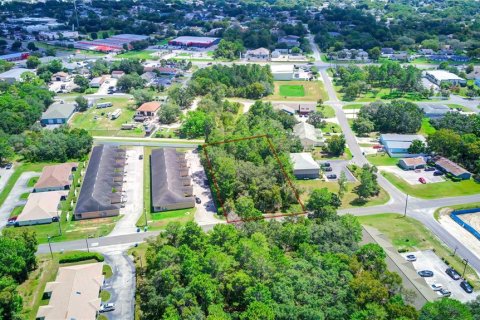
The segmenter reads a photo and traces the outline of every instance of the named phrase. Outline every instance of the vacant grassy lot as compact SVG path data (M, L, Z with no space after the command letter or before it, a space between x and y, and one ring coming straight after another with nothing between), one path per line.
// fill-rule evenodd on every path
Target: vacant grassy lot
M400 99L412 101L418 101L427 100L422 97L419 93L413 92L408 92L404 93L394 90L393 92L388 88L374 88L370 89L367 93L361 94L354 100L345 100L344 96L343 87L339 85L335 85L334 87L337 93L338 98L343 101L362 102L372 102L378 100L389 100Z
M376 153L378 154L367 155L366 157L369 162L373 165L378 166L396 166L399 160L399 158L392 158L386 153Z
M318 147L314 149L312 153L312 157L316 160L335 160L339 159L348 160L352 159L352 155L350 150L346 147L344 154L338 157L334 157L330 155L327 153L323 152L322 148Z
M317 111L322 112L325 118L334 118L335 116L335 111L332 106L326 105L322 105L317 107Z
M418 133L425 136L432 134L436 132L436 129L431 125L430 120L429 118L423 118L422 120L422 124L419 132Z
M457 270L463 270L463 264L461 260L458 256L453 257L450 249L446 246L417 220L397 214L386 213L384 214L357 217L362 224L376 228L387 236L397 250L406 251L413 251L433 249L439 257L444 259ZM467 268L466 276L468 280L472 281L476 286L480 285L478 277L471 268Z
M279 91L281 96L294 97L301 97L305 96L305 91L303 85L280 85L279 87Z
M271 95L265 98L265 100L276 101L284 100L285 101L316 101L322 98L324 101L328 100L328 96L323 86L323 82L319 81L274 81L274 93ZM300 95L301 87L303 88L303 95Z
M370 199L365 203L359 202L357 195L352 190L360 183L356 182L354 183L348 183L348 189L342 200L342 204L341 208L347 208L380 205L386 203L389 199L389 195L382 189L378 196ZM308 196L313 189L320 189L326 187L330 191L336 193L338 192L339 186L337 182L329 182L318 180L296 180L295 183L299 189L304 192L299 196L304 203L308 200Z
M133 123L133 117L135 113L134 109L130 107L133 103L126 98L122 97L101 98L98 102L112 102L113 106L111 107L100 109L93 107L84 112L79 112L75 114L69 124L74 128L81 128L88 131L95 136L117 136L140 137L144 136L144 130L142 126L140 126L136 129L132 130L121 130L121 125L127 123ZM122 111L121 115L116 120L111 120L108 116L108 114L113 112L117 109L121 109Z
M154 58L150 55L156 51L150 50L141 50L139 51L130 51L116 56L117 58L130 59L136 59L145 60L152 59Z
M360 109L364 105L362 104L347 104L349 105L344 105L343 108L345 110Z
M415 185L411 185L407 182L394 174L386 172L382 172L382 175L386 178L399 189L412 196L425 199L433 199L447 197L451 197L476 194L480 193L480 183L475 182L473 179L456 182L449 180L444 182L423 184Z

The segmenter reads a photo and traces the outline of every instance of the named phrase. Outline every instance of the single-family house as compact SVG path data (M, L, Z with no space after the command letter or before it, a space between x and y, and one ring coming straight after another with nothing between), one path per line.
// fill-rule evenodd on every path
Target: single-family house
M425 115L425 117L432 119L444 117L446 113L453 111L447 105L430 103L425 103L418 106L421 108Z
M247 50L245 55L245 59L248 60L268 60L270 57L270 52L268 49L264 48L259 48L257 49L251 50Z
M48 224L53 221L57 221L60 214L60 202L65 199L69 191L48 191L50 192L30 193L25 206L16 220L16 224L19 226L35 225L42 224Z
M125 149L110 145L98 145L93 148L84 178L76 206L74 212L75 219L99 218L119 215L122 201L122 194L124 174L124 169L126 161L126 153Z
M112 78L117 79L118 79L125 75L125 72L120 70L114 70L113 72L112 70L111 76Z
M381 54L382 56L386 56L394 54L395 52L393 48L381 48Z
M10 84L20 81L21 81L21 77L24 73L28 72L32 72L33 71L28 69L22 68L16 68L8 70L2 73L0 73L0 81L2 81L6 82Z
M305 122L300 122L293 127L293 134L299 138L304 149L310 149L314 147L324 146L324 140L320 129L317 129L312 125Z
M398 134L382 134L380 137L380 142L384 147L387 153L392 157L404 157L408 158L422 156L418 154L411 154L407 151L414 140L419 140L425 143L425 138L420 135Z
M317 179L319 176L320 168L319 164L315 161L310 153L305 152L303 153L290 153L290 158L293 164L293 172L294 176L298 179Z
M448 174L451 174L453 177L464 180L467 180L471 178L472 174L454 162L446 158L442 157L437 157L439 158L434 159L435 165L438 169Z
M144 121L146 117L151 117L155 116L160 107L161 103L157 101L153 101L151 102L143 103L138 109L137 107L136 113L134 119L136 121Z
M89 84L90 87L94 88L98 88L104 83L106 79L105 76L100 76L102 77L96 77L91 80Z
M193 196L193 190L184 153L178 152L173 148L153 149L150 158L152 200L152 207L155 212L188 208L193 208L195 205L195 200Z
M104 282L103 269L103 262L97 262L95 263L83 264L61 267L58 270L55 281L49 282L45 285L44 295L49 298L48 305L44 305L40 306L36 315L36 320L57 320L62 319L95 320L98 316L101 304L101 299L99 295Z
M467 82L468 81L450 72L443 70L429 70L425 72L425 77L433 83L439 86L443 83L449 83L452 85L458 85L465 86Z
M33 192L43 192L63 190L69 190L73 181L73 174L77 169L79 164L71 162L73 163L64 163L62 164L45 166L38 180L34 186Z
M61 71L53 74L51 78L51 81L58 81L67 82L71 80L71 75L68 74L68 73Z
M278 39L278 43L280 44L282 43L287 45L287 47L298 47L300 46L300 42L299 41L300 37L292 35L286 35L288 36L281 37Z
M407 170L413 170L423 168L427 165L423 157L414 157L412 158L403 158L399 160L398 164L402 169Z
M76 103L54 103L49 106L47 110L42 114L40 122L42 126L57 124L66 124L75 112L77 108Z

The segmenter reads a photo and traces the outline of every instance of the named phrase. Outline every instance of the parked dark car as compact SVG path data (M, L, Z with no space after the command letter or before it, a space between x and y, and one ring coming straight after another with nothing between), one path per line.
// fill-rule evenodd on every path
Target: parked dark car
M465 280L463 280L460 284L460 285L464 291L468 293L472 293L473 291L473 287Z
M406 256L406 260L410 262L413 262L417 260L416 256L412 254L410 254Z
M427 172L431 171L435 171L436 169L433 167L426 167L424 171L428 171Z
M444 297L449 297L451 296L451 292L447 289L443 288L439 290L439 291L443 298Z
M195 201L198 205L199 204L201 203L201 199L199 197L195 197Z
M12 163L7 163L5 167L7 169L11 169L13 165Z
M461 278L459 274L455 269L451 268L447 268L445 272L453 279L455 280L459 280Z
M328 162L323 163L321 166L326 167L330 167L330 163Z
M427 270L422 270L417 273L422 277L433 277L434 274L433 271Z
M331 179L337 179L337 175L335 174L331 174L326 176L328 177L326 178Z
M324 171L329 172L331 172L333 169L330 167L326 167L325 166Z
M435 176L441 176L445 174L441 171L436 171L432 174Z

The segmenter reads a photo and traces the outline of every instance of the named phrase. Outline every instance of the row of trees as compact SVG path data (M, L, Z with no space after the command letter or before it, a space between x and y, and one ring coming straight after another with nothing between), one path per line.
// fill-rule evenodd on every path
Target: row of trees
M269 66L262 66L255 64L248 65L235 65L231 66L215 65L211 67L200 69L193 74L189 86L195 95L205 95L210 92L221 91L226 97L241 97L253 99L258 99L273 93L273 77L271 72Z
M383 88L390 88L390 95L395 90L397 94L411 93L414 92L424 95L428 97L431 93L422 86L421 81L421 71L415 67L410 65L403 68L399 62L387 60L379 65L369 65L362 67L353 65L345 66L338 66L334 71L335 78L334 80L336 84L341 85L345 100L353 100L361 94L365 93L374 88L382 89Z

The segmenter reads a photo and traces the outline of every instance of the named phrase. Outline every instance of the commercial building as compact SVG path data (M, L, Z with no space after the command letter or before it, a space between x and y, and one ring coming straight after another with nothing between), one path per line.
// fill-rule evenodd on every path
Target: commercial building
M15 68L2 73L0 73L0 81L3 81L12 84L16 82L21 80L21 76L25 73L28 72L32 72L32 70L30 70L23 68Z
M99 39L91 41L86 40L84 41L78 41L74 43L74 47L78 49L92 50L96 51L109 52L116 52L128 49L128 50L132 49L132 43L138 41L143 41L149 39L149 36L130 34L120 34L107 38L103 39Z
M427 165L423 157L415 157L413 158L403 158L399 160L398 165L405 170L413 170L421 168L423 168Z
M192 47L207 48L216 44L221 40L219 38L211 37L207 37L185 36L181 36L167 42L169 45L173 46Z
M264 48L259 48L257 49L251 50L247 50L245 54L245 59L250 60L268 60L270 57L270 52L268 49Z
M77 107L76 103L55 103L50 105L46 111L42 115L40 122L42 126L54 124L66 124L74 113Z
M392 157L404 157L408 158L422 156L421 154L412 154L408 153L408 149L414 140L419 140L425 143L425 138L420 135L396 134L382 134L380 137L380 142L384 147L387 153Z
M286 81L293 80L294 76L294 66L290 64L281 64L277 65L270 65L271 70L274 80L281 81Z
M312 125L305 122L300 122L293 127L293 134L299 138L304 149L310 149L314 147L324 146L324 141L322 135L321 130L317 129Z
M419 106L425 114L425 117L432 119L444 117L446 113L453 111L446 105L440 104L436 104L430 103L432 104L423 104Z
M472 174L457 164L450 160L446 158L442 157L439 157L435 159L435 166L440 170L448 174L451 174L453 177L464 180L467 180L471 178Z
M30 54L27 52L21 52L17 53L13 53L4 55L0 55L0 60L6 61L10 61L10 62L14 61L18 61L25 60L29 57Z
M55 281L47 283L43 294L50 298L48 305L40 306L36 316L36 320L58 320L62 319L95 320L97 317L100 309L101 301L99 294L104 281L103 270L103 262L97 263L83 264L64 267L59 268Z
M462 86L466 85L467 82L468 81L450 72L443 70L429 70L425 72L425 77L433 83L440 86L443 83L449 83L453 85L462 85Z
M105 82L106 78L107 77L104 76L100 77L96 77L91 80L89 84L90 87L93 88L98 88Z
M195 201L192 195L193 189L191 185L191 180L188 174L188 169L184 153L177 152L174 148L153 149L150 158L152 206L154 212L190 208L195 207Z
M62 164L45 166L42 171L41 175L38 180L34 187L33 192L43 192L63 190L69 190L73 181L73 174L78 168L78 163L64 163Z
M31 193L29 195L25 206L16 220L16 224L19 226L35 225L42 224L48 224L55 220L57 220L60 214L60 204L62 199L64 201L69 191L49 191L51 192Z
M119 215L122 199L122 192L126 154L125 150L111 145L98 145L93 148L89 162L74 213L76 219L98 218Z
M315 179L319 177L320 165L315 161L310 153L290 153L290 158L293 164L293 172L294 176L298 179Z

